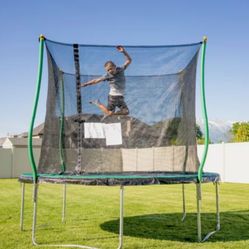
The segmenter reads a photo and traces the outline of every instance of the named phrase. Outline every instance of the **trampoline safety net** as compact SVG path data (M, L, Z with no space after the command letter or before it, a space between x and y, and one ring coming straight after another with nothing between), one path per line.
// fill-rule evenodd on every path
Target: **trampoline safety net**
M195 98L196 70L199 49L202 43L171 46L124 46L132 61L128 67L123 67L128 58L114 46L64 44L45 39L49 73L47 105L41 153L38 168L38 173L67 173L74 174L116 172L157 172L161 171L176 172L197 172L199 164L196 141ZM111 76L106 71L105 65L106 61L111 61L117 66L115 72ZM113 89L113 84L120 84L119 89L123 90L121 98L111 94L110 89ZM102 77L106 80L81 88L81 84ZM107 115L99 108L100 103L108 107L112 106L112 115ZM125 115L121 112L125 105L129 111Z

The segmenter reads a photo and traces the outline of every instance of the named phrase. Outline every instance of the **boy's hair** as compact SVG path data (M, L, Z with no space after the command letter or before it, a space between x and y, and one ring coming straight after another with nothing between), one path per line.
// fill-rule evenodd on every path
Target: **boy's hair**
M113 63L115 62L109 61L107 61L104 65L104 67L108 67L106 66L110 65L117 66Z

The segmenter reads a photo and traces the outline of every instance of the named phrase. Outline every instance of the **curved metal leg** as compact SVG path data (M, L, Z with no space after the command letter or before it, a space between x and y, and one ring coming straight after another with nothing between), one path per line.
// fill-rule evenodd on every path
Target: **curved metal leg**
M203 242L207 240L214 234L218 231L220 230L220 218L219 203L219 189L218 184L220 183L216 182L215 181L216 197L216 228L215 230L210 232L206 235L202 241Z
M183 215L181 221L183 222L185 220L186 216L186 212L185 197L185 186L183 182L182 187L182 191L183 205Z
M25 183L22 183L21 198L21 203L20 218L20 230L23 231L23 226L24 214L24 210L25 194Z
M123 221L124 205L123 206L124 198L124 186L120 186L120 217L119 232L119 244L118 249L121 249L123 245Z
M32 234L32 241L33 245L38 246L56 247L65 247L76 248L93 249L98 249L96 248L82 245L66 244L38 244L36 241L36 236L35 238L36 232L37 215L37 211L38 193L38 184L36 183L34 184L33 193L33 217Z

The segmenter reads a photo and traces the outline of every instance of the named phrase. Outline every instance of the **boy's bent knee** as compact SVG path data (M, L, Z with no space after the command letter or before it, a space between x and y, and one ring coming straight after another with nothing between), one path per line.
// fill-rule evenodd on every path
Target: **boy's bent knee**
M127 109L123 109L121 110L116 112L115 114L118 115L128 115L129 114L129 110Z
M129 114L129 110L127 109L126 109L122 111L123 113L123 115L128 115Z

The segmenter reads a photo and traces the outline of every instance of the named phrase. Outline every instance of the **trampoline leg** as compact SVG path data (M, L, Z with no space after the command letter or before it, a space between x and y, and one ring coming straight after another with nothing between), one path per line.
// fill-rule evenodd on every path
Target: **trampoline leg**
M66 184L64 184L63 189L63 201L62 216L62 222L65 223L66 209L66 194L67 188Z
M94 247L85 246L83 245L67 244L38 244L35 237L36 231L37 214L37 210L38 194L38 185L39 184L35 183L33 189L33 217L32 234L32 241L33 245L38 246L55 247L63 247L76 248L93 249L98 249Z
M197 206L197 234L198 242L201 242L202 241L201 228L201 198L202 200L201 193L201 183L196 183L196 190Z
M21 203L20 218L20 230L23 231L23 227L24 213L24 204L25 198L24 200L25 192L25 183L22 183L21 198Z
M37 209L38 193L38 183L34 183L33 188L33 216L32 233L32 241L33 245L39 245L36 242L35 236L36 230L37 213Z
M220 215L219 200L219 182L217 182L215 183L216 193L216 223L217 221L216 227L216 231L219 231L220 229Z
M219 204L219 191L218 184L220 183L216 182L215 181L216 197L216 228L215 230L210 232L206 235L202 241L203 242L207 240L214 234L218 231L220 230L220 219Z
M183 205L183 211L182 222L185 220L186 216L186 212L185 197L185 186L183 182L182 187L182 191Z
M119 244L118 249L121 249L123 245L123 221L124 205L124 186L120 186L120 217L119 232Z

